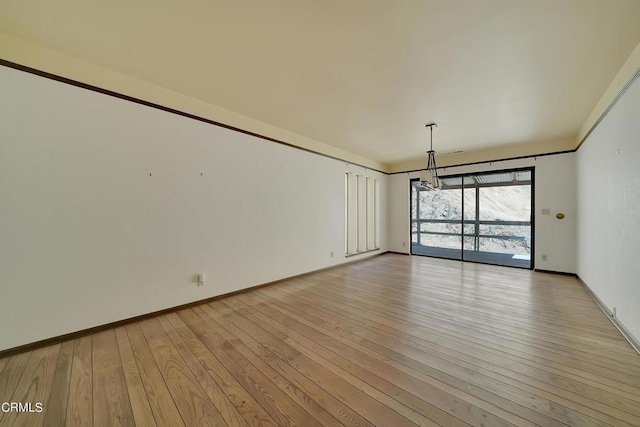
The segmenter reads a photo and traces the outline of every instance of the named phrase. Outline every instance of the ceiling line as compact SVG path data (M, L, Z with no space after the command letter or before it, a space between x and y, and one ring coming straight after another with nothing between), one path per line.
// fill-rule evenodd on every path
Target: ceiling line
M616 96L602 113L582 139L578 145L574 149L555 152L551 152L506 158L501 158L493 160L487 160L449 165L442 167L438 167L438 169L442 169L497 162L523 159L570 153L578 151L591 134L618 102L622 97L640 76L640 66L622 88ZM387 175L391 175L405 173L419 172L426 169L418 169L392 172Z
M155 109L174 114L251 136L324 157L353 165L384 174L389 176L388 172L377 169L348 160L303 147L290 143L267 136L229 125L169 107L96 86L19 64L0 58L0 65L17 70L66 84L117 98Z
M640 66L636 71L622 88L616 96L602 113L599 117L594 123L589 130L581 140L577 146L575 150L579 149L586 140L600 123L628 90L633 83L640 77Z
M572 149L570 150L566 150L554 152L548 152L539 154L535 154L512 157L505 158L501 158L490 160L485 160L473 162L463 163L444 166L439 166L437 169L441 170L450 168L490 163L506 161L524 159L541 157L571 153L576 152L578 149ZM392 172L387 175L410 173L415 172L419 172L425 170L426 168L418 169Z
M189 113L117 92L106 89L16 63L0 58L0 65L70 85L128 101L202 122L234 131L282 145L353 165L388 175L417 172L424 170L425 168L392 172L387 172L324 153L306 148L250 131ZM576 152L637 79L640 78L640 69L639 67L607 107L579 143L574 149L536 154L456 164L437 168L442 169L498 162L556 155Z

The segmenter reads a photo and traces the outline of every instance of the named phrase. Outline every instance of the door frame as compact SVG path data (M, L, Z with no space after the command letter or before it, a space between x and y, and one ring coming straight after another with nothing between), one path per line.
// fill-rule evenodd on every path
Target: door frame
M462 216L461 223L461 256L459 260L452 258L441 257L433 255L416 254L413 252L412 233L412 187L413 183L419 181L419 178L409 178L409 253L413 256L424 256L428 257L454 260L465 262L493 265L502 265L464 259L464 176L470 176L489 175L503 173L525 171L530 171L531 175L531 195L530 199L531 207L530 223L531 231L531 248L530 265L526 269L535 270L535 200L536 196L535 187L535 166L529 166L525 167L511 168L487 171L473 172L445 175L440 178L461 178L462 182L461 187ZM505 266L513 268L524 268L526 267L509 266ZM475 187L477 192L479 187Z

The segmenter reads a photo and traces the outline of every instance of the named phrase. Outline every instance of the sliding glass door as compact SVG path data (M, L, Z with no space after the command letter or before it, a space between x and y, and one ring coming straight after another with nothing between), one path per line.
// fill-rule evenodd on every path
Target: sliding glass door
M533 234L532 214L533 210L533 168L443 177L441 189L433 191L423 188L418 180L411 180L411 254L430 256L525 268L533 268L532 258Z

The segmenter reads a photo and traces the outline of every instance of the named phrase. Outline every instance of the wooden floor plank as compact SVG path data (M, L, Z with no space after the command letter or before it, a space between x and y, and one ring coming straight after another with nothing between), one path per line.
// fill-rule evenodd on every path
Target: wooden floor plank
M215 406L225 421L230 426L244 425L246 421L243 419L242 415L196 357L189 349L185 342L166 316L163 316L158 319L170 339L201 386L207 394L210 400Z
M143 386L146 392L155 422L158 426L184 426L185 424L162 376L138 323L125 326Z
M255 400L259 402L269 415L281 425L304 425L311 426L320 424L305 411L287 397L271 380L258 370L228 342L217 332L214 325L207 319L207 315L199 307L195 307L190 311L184 311L179 314L200 339L233 374L235 377L252 396Z
M282 391L323 425L334 425L339 423L333 414L341 411L330 411L327 405L319 403L318 388L311 388L300 386L301 382L296 380L300 375L291 371L288 373L294 375L282 375L280 370L273 367L278 356L262 345L230 320L229 316L233 315L233 310L220 302L214 302L202 308L219 326L218 330L223 338L232 344L236 350L244 356L265 375L269 377ZM288 361L300 354L291 348L280 345L278 340L271 343L283 351ZM255 333L257 329L251 329Z
M492 363L496 364L495 360L508 367L515 364L520 367L515 371L522 372L522 366L536 370L534 377L562 381L571 381L580 393L585 385L595 389L594 393L601 399L606 399L610 394L611 400L620 401L639 402L637 393L625 391L626 385L609 381L598 382L577 374L583 374L583 372L561 365L561 370L553 366L541 364L546 361L537 357L528 361L528 353L512 354L506 349L495 350L496 342L476 341L475 337L437 328L436 324L416 323L406 319L389 316L383 308L378 309L369 303L367 311L356 310L359 305L349 302L347 297L332 299L325 291L321 293L315 293L311 299L315 305L324 304L333 308L344 307L343 311L354 317L357 311L359 318L368 325L375 324L380 328L389 328L391 335L406 334L412 341L425 337L431 346L434 343L456 350L464 354L479 354L493 358ZM631 403L636 409L640 405Z
M148 342L157 364L180 412L186 425L209 426L226 426L226 423L216 408L211 402L205 392L185 364L181 356L164 331L157 319L151 319L140 322L140 327Z
M247 425L258 426L277 426L276 422L249 392L220 361L215 356L196 335L192 329L187 325L177 313L172 313L166 316L173 326L180 335L189 349L207 371L212 378L233 404L234 406L243 417Z
M410 393L417 395L423 393L447 398L449 402L443 401L437 402L439 407L451 410L451 414L473 425L485 424L496 425L506 425L510 423L518 425L532 425L523 418L507 410L501 410L489 402L476 398L462 390L458 390L448 384L436 379L423 376L416 372L404 372L389 359L382 361L382 357L377 358L373 352L359 350L349 346L344 346L337 343L346 344L348 340L342 340L335 334L327 335L316 329L305 319L294 314L280 311L270 304L259 306L261 311L296 333L296 338L284 340L317 362L322 362L315 356L327 349L332 351L333 355L326 356L333 362L340 362L344 358L345 372L364 366L366 371L374 372L385 380L396 384ZM368 376L368 382L378 381L375 377ZM358 360L358 365L351 364L351 360ZM298 341L304 342L299 346Z
M115 331L126 384L127 388L134 420L136 425L145 426L152 426L156 425L146 392L141 378L125 327L118 327Z
M525 358L531 354L536 354L536 363L545 363L550 367L560 369L590 378L603 383L615 383L620 390L638 389L634 384L640 382L640 378L616 371L603 366L604 362L598 366L585 361L590 355L581 351L579 359L574 357L574 352L569 355L554 354L527 343L521 343L508 338L501 334L493 333L486 333L481 323L475 328L442 319L436 316L430 317L426 314L412 314L406 310L390 307L389 304L369 301L358 292L357 296L365 301L368 309L383 316L389 316L395 321L406 321L420 329L432 330L436 329L440 332L445 332L453 336L459 337L468 342L478 343L482 345L486 343L491 347L499 348L506 353L517 355L523 354ZM340 296L339 300L353 300L353 296L346 295Z
M640 357L611 323L576 278L509 268L389 254L281 281L280 282L58 344L0 359L0 401L43 404L43 412L0 412L0 425L67 426L131 425L148 426L219 425L223 426L334 425L364 426L383 425L505 426L550 425L640 425Z
M414 290L408 299L404 296L401 308L409 312L413 310L426 314L436 314L440 317L462 319L473 314L485 316L487 322L494 327L499 328L516 323L517 330L521 329L539 331L545 331L540 325L540 315L530 316L523 310L517 314L501 312L503 305L499 302L494 301L490 304L479 305L477 301L471 300L467 303L463 298L449 298L449 292L445 293L429 294L426 299L419 293ZM354 281L350 289L360 297L366 297L385 304L397 305L393 298L374 289L368 289L366 282L359 286L360 282ZM573 334L572 339L577 342L584 335L589 335L590 331L582 334ZM562 341L555 338L556 334L562 336L565 332L557 330L552 339ZM617 343L625 342L619 337L610 337ZM609 339L609 337L603 338L603 334L594 335L599 339ZM567 315L560 313L564 321L568 323ZM611 331L612 325L608 325L607 331ZM626 359L634 363L638 363L633 359ZM536 322L531 322L532 317L536 318ZM562 330L572 330L568 326Z
M494 302L483 311L479 311L477 304L462 306L458 300L454 302L439 295L437 306L433 306L429 301L413 294L407 303L399 306L388 296L367 288L366 284L360 285L356 282L354 287L359 297L372 304L378 304L390 308L397 307L396 313L420 316L430 322L435 318L438 323L449 320L457 326L467 326L474 330L479 330L502 338L507 337L513 341L535 346L544 350L567 356L576 351L585 352L583 359L611 370L625 370L630 363L640 366L634 354L628 352L626 341L622 338L611 334L613 325L609 325L608 333L595 334L570 328L561 328L545 329L540 327L537 316L535 322L528 318L521 319L523 315L509 316L496 312L500 305ZM478 324L474 321L479 314L485 319L485 324ZM566 319L567 315L563 313L562 320ZM621 343L625 348L621 349Z
M239 307L238 311L252 319L262 327L285 343L290 339L303 343L306 347L311 349L324 359L318 365L319 369L324 367L334 373L341 369L351 374L361 373L361 375L350 384L357 388L354 382L362 386L363 382L373 387L368 389L370 397L381 396L380 392L392 396L400 403L423 415L427 419L435 421L441 425L454 426L463 426L468 424L420 398L410 394L395 385L369 373L363 375L360 366L351 364L348 360L343 360L337 355L333 354L320 346L291 330L281 323L265 315L253 307L241 304L233 298L229 298L225 303ZM370 409L372 404L378 403L362 400L352 403ZM458 404L452 399L443 404L452 407ZM426 386L422 391L423 396L432 395ZM473 412L473 408L465 407L460 410L466 413ZM335 395L336 391L324 384L325 389ZM348 394L348 401L353 400L355 392ZM313 375L307 379L314 380ZM312 359L306 363L313 363Z
M22 377L25 369L33 352L31 352L18 354L2 360L6 360L4 369L0 373L0 404L6 402L11 402L11 399L16 389L21 383ZM0 411L0 424L7 413Z
M68 426L79 427L93 425L93 374L92 351L92 342L93 338L92 335L74 340L74 350L72 364L67 410L65 419Z
M349 325L334 317L328 317L311 305L297 304L296 309L308 315L317 315L316 323L329 319L342 336L346 337L369 349L415 370L453 385L461 390L466 387L459 380L481 388L505 399L511 400L563 423L587 425L597 425L601 422L622 425L635 425L640 422L640 418L634 417L622 411L615 411L615 416L604 414L591 408L599 405L599 402L585 400L581 404L527 385L515 382L478 367L468 367L434 355L427 351L422 351L401 343L391 344L389 340L377 334ZM382 342L387 345L380 345L376 342ZM340 331L341 326L348 329Z
M135 423L125 380L116 337L114 329L110 329L105 331L97 333L93 336L92 360L93 366L93 394L94 426L129 426Z
M251 322L250 318L244 315L246 310L232 301L227 300L223 302L235 309L231 312L233 325L243 331L238 333L245 344L261 357L275 370L302 389L306 390L318 402L325 408L342 424L348 426L370 426L374 425L337 398L324 388L320 387L311 380L294 369L289 363L300 354L289 346L283 347L285 335L278 335L277 331L267 329L262 322L258 324Z
M10 358L9 357L5 357L0 359L0 375L1 375L4 368L8 362Z
M453 361L458 364L491 376L500 375L501 381L508 381L518 387L530 388L529 383L544 393L548 392L597 410L606 410L606 406L619 419L632 424L640 424L640 404L624 397L615 395L606 390L557 375L549 375L546 371L495 356L477 349L473 350L473 355L468 354L470 350L457 351L439 344L432 336L426 338L413 334L407 334L401 327L391 328L383 324L360 317L352 311L339 310L334 304L324 302L317 296L310 300L298 297L300 301L313 302L315 308L339 317L333 322L338 326L343 326L352 332L372 339L411 347L422 353ZM448 340L444 344L451 344ZM620 411L614 411L615 407Z
M58 359L49 399L45 406L46 408L44 420L44 426L56 427L61 426L66 424L66 412L70 385L72 364L75 345L75 341L68 341L61 344L61 348Z
M54 378L61 345L57 344L52 346L34 350L27 364L19 382L10 398L9 402L16 402L30 405L29 412L17 412L19 411L5 413L3 418L0 421L1 425L14 426L39 426L43 425L46 407L44 406L49 399ZM38 411L36 406L39 402L43 407L43 411Z

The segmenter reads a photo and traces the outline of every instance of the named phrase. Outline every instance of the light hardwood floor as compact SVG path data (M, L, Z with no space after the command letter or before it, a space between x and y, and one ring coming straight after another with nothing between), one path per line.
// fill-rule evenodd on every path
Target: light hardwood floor
M640 358L603 314L575 278L514 269L427 258L388 254L365 261L316 273L34 351L0 359L0 402L43 402L42 413L0 413L0 426L111 426L338 425L383 426L424 425L521 425L640 425Z

